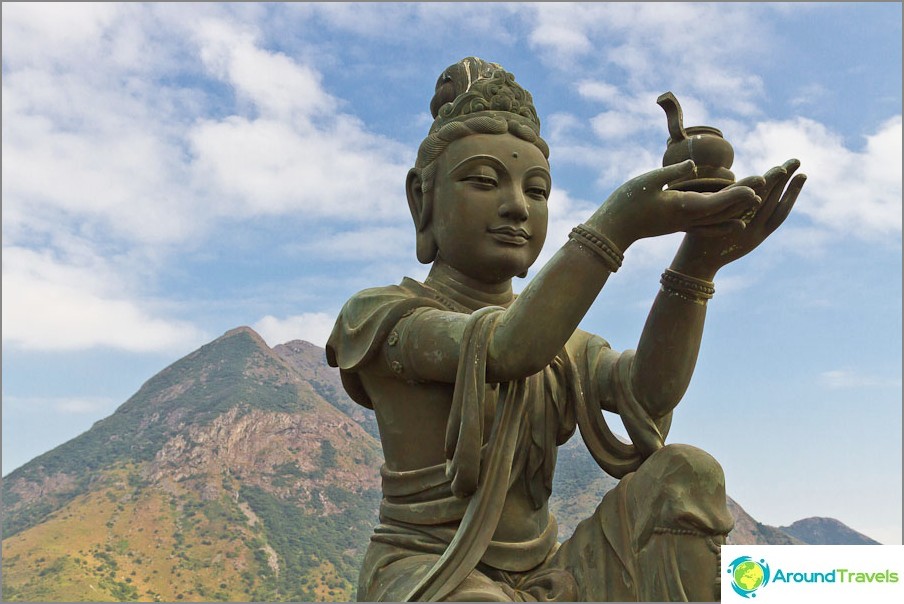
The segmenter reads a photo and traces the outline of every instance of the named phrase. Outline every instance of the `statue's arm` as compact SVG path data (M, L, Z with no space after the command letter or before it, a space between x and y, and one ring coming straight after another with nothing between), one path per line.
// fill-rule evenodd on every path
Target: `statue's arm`
M570 337L608 279L611 270L591 245L571 239L547 263L500 319L488 345L487 380L494 382L508 381L532 375L548 365ZM629 181L617 189L585 224L622 251L638 239L704 226L725 225L730 230L739 216L757 206L758 200L751 188L742 186L711 195L663 190L664 185L694 168L691 161L652 171ZM431 310L415 314L403 331L413 336L404 338L406 365L413 376L433 381L452 382L456 375L461 338L467 316Z
M649 314L636 349L630 374L630 387L634 396L654 419L662 417L676 406L683 396L690 382L699 353L706 313L706 304L687 296L678 295L665 289L660 289ZM683 265L677 257L670 268L685 275Z
M699 352L706 312L706 297L680 291L666 283L657 295L639 341L631 370L631 388L636 398L654 418L662 417L679 403L689 384ZM677 275L691 277L691 283L711 282L720 268L750 252L767 238L787 217L797 198L806 179L805 175L792 176L799 166L798 160L790 160L783 165L768 171L764 177L752 177L738 183L754 188L763 203L743 230L728 233L710 232L691 232L686 235L670 267Z

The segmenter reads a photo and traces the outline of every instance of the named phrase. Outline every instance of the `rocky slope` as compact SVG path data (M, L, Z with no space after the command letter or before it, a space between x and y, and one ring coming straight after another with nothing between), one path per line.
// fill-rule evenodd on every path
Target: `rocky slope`
M338 371L326 364L324 349L303 340L294 340L289 342L275 346L272 350L299 373L314 389L322 397L358 423L374 438L379 439L379 434L374 413L352 401L344 391Z
M806 542L790 535L778 528L763 524L757 521L752 517L736 502L728 497L728 508L735 520L735 528L729 533L726 543L734 545L787 545L802 544Z

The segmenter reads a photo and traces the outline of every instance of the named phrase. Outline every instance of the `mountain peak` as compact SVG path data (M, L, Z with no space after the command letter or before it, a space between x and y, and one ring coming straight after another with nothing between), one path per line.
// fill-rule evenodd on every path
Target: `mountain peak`
M254 329L248 326L240 326L227 331L221 336L213 341L215 342L232 338L236 336L246 335L250 337L257 343L268 349L269 349L269 345L265 341Z
M817 545L852 544L876 545L878 542L852 529L840 521L833 518L821 517L810 517L795 522L788 526L781 526L781 530L807 543Z

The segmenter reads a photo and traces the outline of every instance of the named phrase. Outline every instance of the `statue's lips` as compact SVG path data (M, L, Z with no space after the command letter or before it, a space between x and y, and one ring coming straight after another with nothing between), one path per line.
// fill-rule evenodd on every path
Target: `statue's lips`
M525 245L532 236L526 229L507 226L488 228L488 232L492 234L495 239L504 243L515 245Z

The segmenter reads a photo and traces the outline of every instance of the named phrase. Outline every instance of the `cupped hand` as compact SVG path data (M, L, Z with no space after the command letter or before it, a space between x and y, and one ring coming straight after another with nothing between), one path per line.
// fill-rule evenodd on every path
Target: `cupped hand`
M638 239L697 229L716 228L727 230L744 228L739 217L755 211L761 201L755 191L746 183L741 183L716 193L703 193L679 191L664 189L666 185L694 173L695 166L692 160L653 170L630 180L619 187L586 223L605 234L622 250Z
M709 279L720 268L747 254L757 247L784 222L794 205L807 178L804 174L795 174L801 163L796 159L792 159L767 171L765 175L745 178L723 191L727 192L735 188L752 189L762 201L759 206L741 217L732 219L720 224L706 225L688 230L675 261L681 266L681 272Z

